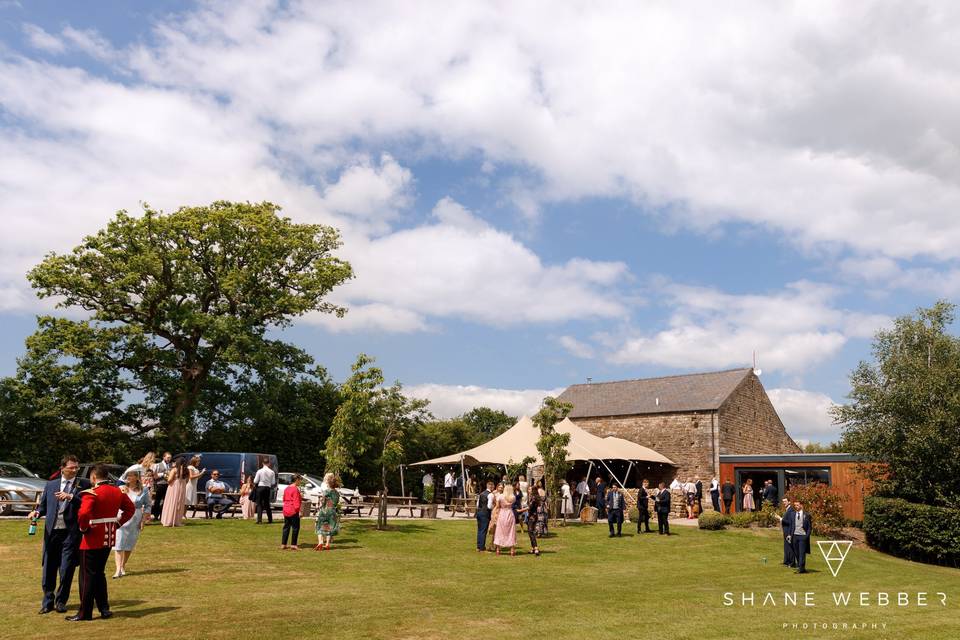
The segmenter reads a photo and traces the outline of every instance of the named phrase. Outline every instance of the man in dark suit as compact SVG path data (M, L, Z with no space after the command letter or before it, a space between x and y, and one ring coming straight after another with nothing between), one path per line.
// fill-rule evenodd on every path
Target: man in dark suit
M596 480L596 488L595 505L598 511L598 519L602 519L606 517L606 484L600 476Z
M804 511L803 505L798 499L793 502L793 513L788 520L788 541L790 541L797 568L797 573L806 573L805 565L806 555L810 553L810 539L812 523L810 515Z
M637 525L637 532L641 534L641 523L645 528L645 532L651 532L649 524L650 517L648 500L650 494L648 491L649 481L644 479L641 487L638 492L638 509L639 515Z
M40 614L45 614L55 610L61 613L65 612L75 569L79 560L79 546L81 537L77 522L77 515L80 505L80 492L91 487L88 480L76 477L79 469L78 459L72 455L66 455L62 458L59 476L49 481L45 487L36 510L30 514L31 518L45 517L45 521L42 557L42 582L43 596ZM60 585L57 589L57 577Z
M781 526L783 534L783 565L793 567L795 567L795 561L788 531L795 512L789 501L786 498L783 500L784 514L781 520Z
M736 488L729 478L723 482L721 491L724 509L724 513L728 514L732 513L732 506L734 498L736 494Z
M609 529L609 537L614 537L614 525L616 525L616 536L622 536L622 524L624 520L624 494L620 492L618 483L612 482L609 489L606 494L606 500L605 504L607 511L607 517Z
M659 482L658 489L655 501L655 508L657 513L658 523L658 531L660 535L670 535L669 530L669 524L668 520L671 506L671 495L669 489L666 488L665 483Z
M477 520L477 552L483 552L486 550L486 540L489 528L492 510L492 497L494 486L492 481L486 482L486 489L477 496L476 512L475 516Z
M81 492L81 504L77 516L79 529L82 534L80 545L80 608L77 614L65 619L69 621L83 621L92 619L93 607L95 603L103 620L113 616L109 607L105 567L115 542L117 529L125 524L133 515L135 508L130 499L109 481L108 468L103 464L97 464L92 468L91 479L94 486Z
M698 475L695 479L695 498L697 506L697 513L700 514L703 512L702 504L703 494L703 484Z
M778 491L772 480L766 480L762 495L762 502L768 504L772 507L776 507Z

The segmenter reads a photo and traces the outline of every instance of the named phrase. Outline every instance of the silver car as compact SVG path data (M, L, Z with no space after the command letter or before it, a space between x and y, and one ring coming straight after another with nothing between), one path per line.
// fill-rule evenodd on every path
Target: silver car
M35 504L46 485L46 481L19 464L8 462L0 462L0 515L7 515L16 512L27 513L33 510Z

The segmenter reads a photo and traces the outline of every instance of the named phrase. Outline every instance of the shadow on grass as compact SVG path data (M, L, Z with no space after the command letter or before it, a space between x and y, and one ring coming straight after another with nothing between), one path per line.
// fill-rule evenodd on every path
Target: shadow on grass
M424 533L433 531L432 527L416 524L407 523L393 524L388 523L387 528L381 531L384 532L406 534ZM378 530L375 523L356 523L353 528L359 527L363 532L382 532Z

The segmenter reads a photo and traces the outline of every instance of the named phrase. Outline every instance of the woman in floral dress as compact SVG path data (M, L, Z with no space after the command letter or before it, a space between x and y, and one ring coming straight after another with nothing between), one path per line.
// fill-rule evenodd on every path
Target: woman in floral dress
M325 490L321 493L316 522L316 530L318 537L318 543L315 548L316 551L329 550L332 539L339 531L340 526L338 508L340 497L338 490L339 482L335 475L328 472L324 477Z

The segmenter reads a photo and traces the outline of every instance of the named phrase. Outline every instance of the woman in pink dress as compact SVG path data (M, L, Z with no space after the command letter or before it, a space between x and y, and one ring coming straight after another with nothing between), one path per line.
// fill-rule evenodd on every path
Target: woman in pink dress
M516 521L512 507L515 500L515 493L512 485L505 484L502 495L499 499L499 513L497 518L496 529L494 540L497 555L500 555L501 547L509 547L511 556L515 555L516 537Z
M187 461L178 457L168 475L168 487L161 514L161 524L166 527L175 526L182 526L185 513L187 483L189 482L190 473L188 469Z
M248 474L243 485L240 489L240 501L242 518L245 520L254 518L256 506L253 498L254 488L252 475Z

